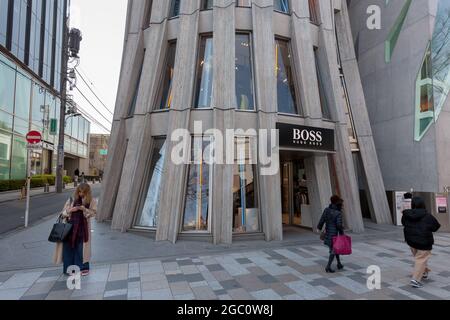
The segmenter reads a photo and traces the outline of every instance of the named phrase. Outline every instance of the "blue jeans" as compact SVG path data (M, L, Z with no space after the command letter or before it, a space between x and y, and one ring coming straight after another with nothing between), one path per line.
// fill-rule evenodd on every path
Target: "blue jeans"
M83 248L84 244L82 240L76 243L75 248L72 248L71 242L63 242L63 269L64 267L63 273L67 273L68 268L71 266L78 266L82 272L83 271L91 269L89 263L83 264Z

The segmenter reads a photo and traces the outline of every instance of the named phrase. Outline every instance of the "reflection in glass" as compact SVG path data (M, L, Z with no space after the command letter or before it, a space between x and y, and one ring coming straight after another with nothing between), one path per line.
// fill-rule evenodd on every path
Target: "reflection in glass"
M208 231L209 221L209 202L210 180L210 166L204 160L205 151L210 143L208 138L197 137L193 139L191 156L192 154L192 162L189 168L188 179L185 197L185 205L183 225L182 231ZM199 150L202 152L197 156Z
M429 46L425 55L416 83L416 104L415 137L416 141L420 141L428 129L432 125L434 118L434 111L433 88L432 70L431 49Z
M11 156L11 151L12 135L1 130L0 131L0 181L9 179L10 164Z
M11 170L11 179L15 180L18 179L25 179L26 177L27 153L26 144L27 146L26 139L18 136L14 136L13 141L12 155Z
M213 37L202 37L201 42L199 55L199 59L197 69L197 88L195 108L207 108L211 107L212 92L213 88Z
M159 216L160 199L162 182L164 171L164 166L166 151L166 145L167 143L164 138L159 138L154 140L154 146L152 152L152 157L150 165L150 180L145 200L143 209L137 223L137 225L141 227L156 228L158 224Z
M0 109L8 112L12 114L14 105L14 96L15 74L15 70L5 64L0 61Z
M237 106L238 110L255 110L254 102L252 64L251 47L250 34L236 34L236 61L235 65L236 73L236 92Z
M236 142L237 152L236 164L234 165L233 172L233 233L243 233L260 232L260 223L257 197L256 170L256 165L252 165L252 152L253 152L250 138L238 138Z
M277 87L277 93L278 111L281 113L297 114L298 113L296 101L295 87L294 82L292 69L291 56L289 49L289 46L287 41L276 39L275 44L276 69Z
M168 47L164 72L162 82L162 86L160 90L160 96L158 105L160 110L166 109L170 109L171 107L173 95L172 97L172 85L174 74L175 61L176 51L176 42L171 42Z

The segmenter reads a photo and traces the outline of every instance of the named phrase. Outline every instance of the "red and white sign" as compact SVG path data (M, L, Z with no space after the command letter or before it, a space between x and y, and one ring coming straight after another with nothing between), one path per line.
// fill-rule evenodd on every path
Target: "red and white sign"
M437 196L436 199L436 204L438 212L439 213L447 213L448 208L447 199L445 196Z
M36 144L41 143L42 139L42 136L40 132L36 131L30 131L26 136L27 142L30 144Z

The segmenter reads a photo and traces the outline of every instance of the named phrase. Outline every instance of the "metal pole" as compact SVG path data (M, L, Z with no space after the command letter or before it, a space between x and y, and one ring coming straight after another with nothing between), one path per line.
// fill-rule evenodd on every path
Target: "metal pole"
M64 148L65 126L67 87L68 51L68 36L69 30L67 12L67 1L64 1L64 7L63 30L63 41L61 73L61 101L60 116L59 135L58 152L57 161L56 184L56 193L63 193L63 182L64 160Z
M26 202L25 223L25 228L28 228L29 223L29 219L30 199L31 179L31 164L30 149L28 149L27 152L27 187L26 191L27 195Z

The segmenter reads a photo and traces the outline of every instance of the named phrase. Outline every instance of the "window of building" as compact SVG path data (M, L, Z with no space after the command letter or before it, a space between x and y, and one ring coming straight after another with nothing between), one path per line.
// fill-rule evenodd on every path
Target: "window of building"
M290 13L289 0L274 0L274 8L277 12L278 11L289 14Z
M0 0L0 45L6 46L7 27L8 15L8 7L9 1L7 0Z
M128 116L133 116L135 112L136 108L137 98L138 98L140 85L142 74L145 57L145 53L146 51L144 48L143 58L140 67L138 77L136 84L134 88L134 92L129 110L128 111Z
M143 28L145 29L150 26L151 17L153 2L153 0L149 0L151 1L146 1L145 15L144 20Z
M165 159L166 155L166 138L155 138L153 141L153 146L151 156L151 160L148 167L148 172L146 175L147 179L146 188L144 192L145 197L142 202L142 208L140 209L140 213L136 221L136 226L146 228L154 228L158 227L161 192L161 188L163 180Z
M320 24L320 20L319 3L320 0L308 0L309 2L310 20L312 23L316 24Z
M0 181L5 180L9 180L10 176L11 147L12 139L12 135L9 133L0 130ZM1 110L0 112L0 118L1 116ZM1 124L0 127L1 129Z
M236 0L236 7L250 7L252 6L251 1L252 0Z
M330 106L325 88L324 80L323 77L323 73L320 66L318 53L318 49L314 49L314 52L316 69L320 99L322 114L323 118L327 119L331 119L330 109L329 106Z
M196 98L194 106L196 108L207 108L211 107L212 94L213 88L213 36L205 36L201 37L199 51L197 66L197 75Z
M179 16L180 10L180 4L181 0L172 0L171 3L169 18L175 17Z
M33 83L32 88L32 108L31 113L32 119L32 124L36 127L40 128L40 132L42 132L44 117L45 102L45 98L46 92L44 88L39 85L35 83Z
M182 231L185 232L190 232L194 231L201 232L209 232L210 202L210 192L212 170L210 170L210 166L205 159L205 152L210 144L211 139L207 137L195 137L192 139L191 154L191 163L189 166L186 191L185 194L185 202Z
M236 36L236 61L235 65L236 81L236 92L237 106L238 110L248 110L252 111L255 110L254 99L253 71L252 58L252 46L250 33L238 33Z
M12 156L11 167L11 179L15 180L24 179L26 178L27 160L27 150L26 146L27 144L25 138L18 136L14 135L13 140Z
M295 87L291 54L289 44L289 42L281 39L275 39L275 51L276 63L275 68L277 83L277 95L278 111L281 113L298 114L296 99Z
M434 108L433 85L432 62L431 57L432 55L430 46L428 46L418 77L416 83L416 101L415 140L420 141L432 124L434 120Z
M235 153L236 157L233 169L233 228L233 233L252 233L261 231L260 220L260 213L258 207L257 167L252 160L254 149L252 139L248 137L238 137L236 140L236 146Z
M14 103L15 79L15 70L10 67L4 63L0 62L0 109L12 114L13 113Z
M159 96L157 107L161 110L166 109L170 109L172 104L172 85L174 74L175 65L176 49L176 42L170 42L167 51L166 56L165 67L163 70L163 76Z
M14 112L16 117L14 123L14 131L21 134L26 135L29 129L29 123L28 125L30 110L31 80L21 74L22 73L17 72L16 83L15 108ZM18 116L22 119L17 119Z
M202 0L202 2L201 9L204 10L208 10L213 9L213 6L214 0Z

